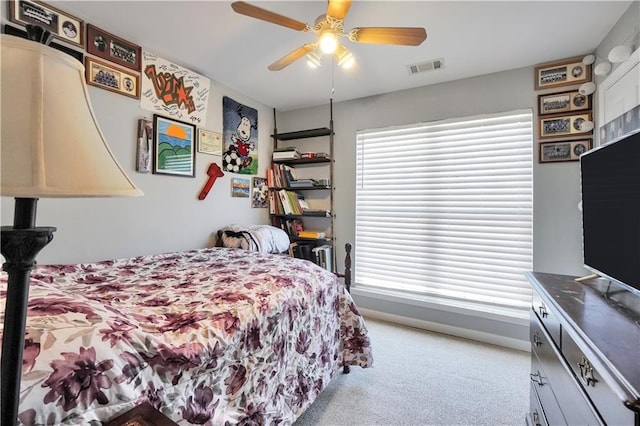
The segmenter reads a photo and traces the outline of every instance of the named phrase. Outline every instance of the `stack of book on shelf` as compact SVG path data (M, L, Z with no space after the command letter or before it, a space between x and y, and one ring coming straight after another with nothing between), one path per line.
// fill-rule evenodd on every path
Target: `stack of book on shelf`
M273 161L282 160L290 160L297 159L301 158L301 154L296 147L280 147L273 150L272 159Z
M316 246L312 243L298 242L290 243L289 252L289 256L308 260L330 271L333 271L333 259L332 246L328 245Z
M318 182L314 179L295 179L288 182L288 186L292 188L308 187L319 186Z
M332 258L333 260L332 251L332 246L328 245L322 245L312 249L312 253L314 258L313 261L317 264L323 268L329 271L333 270Z
M308 205L303 195L292 191L288 191L284 189L270 192L270 206L273 206L274 211L270 211L271 214L297 215L301 215L308 209ZM278 194L271 196L275 192Z
M296 177L295 169L283 164L279 164L273 163L271 168L267 169L267 185L272 188L282 188L290 186L290 182L296 181Z
M327 153L319 152L304 152L300 154L300 158L306 159L317 158L329 158L329 156Z

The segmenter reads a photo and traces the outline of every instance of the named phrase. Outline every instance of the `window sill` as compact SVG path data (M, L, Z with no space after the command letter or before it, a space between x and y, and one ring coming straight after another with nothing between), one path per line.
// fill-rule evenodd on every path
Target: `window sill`
M529 322L529 310L525 310L511 309L465 302L451 299L422 295L410 295L401 292L371 287L354 285L351 289L352 294L400 303L408 304L416 306L450 312L463 315L471 316L523 326L528 326Z

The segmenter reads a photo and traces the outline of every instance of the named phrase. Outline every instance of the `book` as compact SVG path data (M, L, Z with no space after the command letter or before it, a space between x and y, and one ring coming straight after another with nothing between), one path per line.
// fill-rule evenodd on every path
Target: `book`
M313 179L295 179L289 181L289 186L292 187L310 187L315 186L317 185L317 181Z
M301 154L294 148L293 150L283 151L274 151L272 154L272 158L273 160L284 159L296 159L301 157Z
M290 204L289 199L287 193L287 191L283 190L279 190L278 193L284 214L288 215L295 214Z
M312 216L318 216L331 217L331 211L327 210L316 210L309 209L304 211L304 214Z
M297 236L301 238L313 238L317 239L321 238L325 238L326 235L325 232L314 231L302 230L303 231L299 231Z
M332 250L332 246L328 245L324 245L313 248L312 250L314 257L315 263L316 263L323 268L329 271L333 271L333 260L332 258L333 254Z
M327 153L319 152L302 152L304 153L300 153L300 158L308 159L311 158L329 158L329 156Z
M283 147L278 147L273 149L274 152L282 152L293 151L297 151L297 148L294 146L281 146Z
M309 210L309 205L302 194L298 193L296 193L296 199L297 203L300 208L301 214L305 211Z

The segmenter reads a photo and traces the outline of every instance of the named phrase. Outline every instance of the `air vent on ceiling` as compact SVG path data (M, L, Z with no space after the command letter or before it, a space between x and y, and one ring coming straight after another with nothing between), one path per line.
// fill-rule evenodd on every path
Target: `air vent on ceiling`
M422 72L441 69L444 67L444 58L440 58L429 61L411 65L407 66L411 75L416 74Z

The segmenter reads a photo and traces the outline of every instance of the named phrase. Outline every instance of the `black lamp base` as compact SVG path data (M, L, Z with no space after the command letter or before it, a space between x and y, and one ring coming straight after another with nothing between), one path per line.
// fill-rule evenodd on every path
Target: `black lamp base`
M35 265L35 256L52 240L56 227L34 227L26 229L15 229L15 227L3 226L0 230L0 250L6 261L3 266L8 276L1 358L1 381L0 385L1 413L0 424L8 426L16 426L19 402L25 330L30 277L31 270Z

